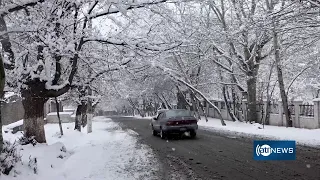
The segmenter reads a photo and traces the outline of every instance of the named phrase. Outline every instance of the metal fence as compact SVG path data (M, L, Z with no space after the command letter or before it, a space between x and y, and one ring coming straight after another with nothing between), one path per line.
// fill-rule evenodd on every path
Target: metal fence
M221 109L226 109L226 105L225 102L221 102Z
M288 105L288 110L289 108L290 115L295 115L295 109L293 104L289 104L291 105ZM285 114L284 111L283 114Z
M306 105L299 105L300 109L300 116L307 116L314 117L314 105L304 104Z

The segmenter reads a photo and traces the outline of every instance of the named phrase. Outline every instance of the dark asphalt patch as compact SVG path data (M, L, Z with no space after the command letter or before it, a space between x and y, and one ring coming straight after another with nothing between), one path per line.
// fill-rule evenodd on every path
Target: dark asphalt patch
M243 136L233 135L217 131L199 130L196 139L187 139L189 138L163 140L158 137L154 137L151 133L150 124L150 120L125 117L110 117L116 122L121 122L120 124L123 129L131 129L138 133L138 137L140 142L147 145L153 149L162 166L158 176L160 180L185 180L193 179L212 180L216 179L245 180L278 180L282 179L303 180L320 180L320 151L317 149L297 146L297 160L293 161L253 161L253 146L252 142L255 137L249 138ZM236 137L236 138L225 137L227 136Z

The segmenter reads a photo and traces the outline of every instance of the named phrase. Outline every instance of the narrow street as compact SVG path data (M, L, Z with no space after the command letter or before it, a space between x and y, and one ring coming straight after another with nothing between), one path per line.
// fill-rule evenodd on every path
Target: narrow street
M243 137L237 137L227 136L218 132L212 132L200 129L196 139L169 139L168 141L152 136L150 126L150 120L144 119L139 119L128 117L110 117L113 121L118 122L123 129L130 129L138 133L139 140L143 143L151 147L162 164L161 175L160 179L168 180L169 179L183 179L190 180L194 179L211 180L217 179L244 180L279 180L284 179L311 180L320 179L320 151L315 149L303 147L297 147L297 156L295 161L253 161L253 146L252 139L248 139Z

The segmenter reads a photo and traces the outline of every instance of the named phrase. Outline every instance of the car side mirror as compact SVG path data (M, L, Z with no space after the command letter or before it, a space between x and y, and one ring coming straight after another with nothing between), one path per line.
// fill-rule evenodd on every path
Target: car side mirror
M153 117L153 120L157 120L157 117Z

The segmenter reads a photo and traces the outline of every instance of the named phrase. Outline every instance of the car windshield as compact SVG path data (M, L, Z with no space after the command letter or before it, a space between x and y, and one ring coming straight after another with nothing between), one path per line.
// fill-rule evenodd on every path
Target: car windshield
M168 111L166 112L166 116L170 118L171 117L177 117L188 116L192 116L191 112L187 110L174 110L172 111Z

